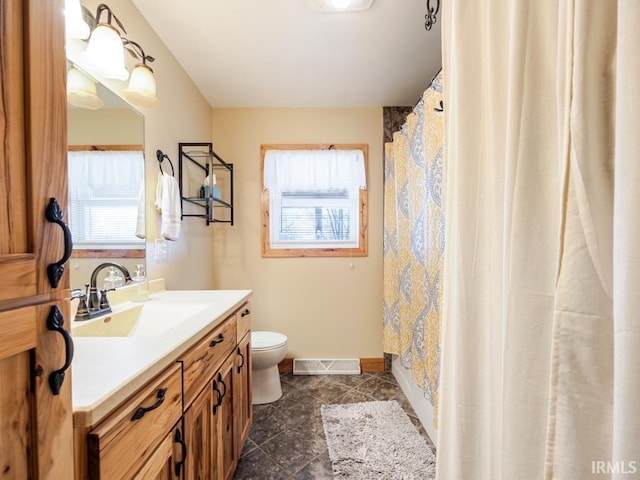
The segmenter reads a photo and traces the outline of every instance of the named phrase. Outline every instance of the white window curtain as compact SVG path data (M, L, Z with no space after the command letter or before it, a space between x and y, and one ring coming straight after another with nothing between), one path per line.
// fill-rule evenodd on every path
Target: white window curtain
M443 354L437 460L437 480L588 479L640 479L639 439L640 435L640 216L637 209L640 202L640 54L640 2L634 0L541 2L532 0L451 0L443 3L443 43L447 179Z
M264 169L264 187L269 190L292 191L321 191L353 188L366 189L366 182L364 156L362 150L269 150L265 152Z
M110 245L120 248L137 248L144 242L136 236L138 222L140 198L144 183L144 166L143 153L139 151L70 151L68 155L69 198L71 215L69 222L75 246L82 248L103 247Z

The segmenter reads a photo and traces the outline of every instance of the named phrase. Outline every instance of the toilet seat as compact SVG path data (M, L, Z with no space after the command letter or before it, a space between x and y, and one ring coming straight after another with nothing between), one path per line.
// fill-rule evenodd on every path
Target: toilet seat
M267 331L251 331L251 351L265 351L278 349L287 344L287 336L280 333Z

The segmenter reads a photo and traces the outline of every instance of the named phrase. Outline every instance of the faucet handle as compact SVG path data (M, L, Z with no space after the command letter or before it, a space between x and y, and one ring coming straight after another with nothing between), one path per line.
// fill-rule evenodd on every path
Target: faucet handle
M107 293L109 291L114 291L115 289L116 288L111 288L109 289L105 288L100 290L100 301L99 306L101 310L110 308L110 305L108 300Z
M86 299L86 293L81 289L72 289L70 292L70 298L72 299L85 297Z

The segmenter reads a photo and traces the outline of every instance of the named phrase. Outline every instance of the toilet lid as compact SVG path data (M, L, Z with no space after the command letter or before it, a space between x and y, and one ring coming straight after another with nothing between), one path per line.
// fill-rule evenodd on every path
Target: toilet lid
M251 350L264 350L277 348L287 343L287 337L281 333L266 331L253 331L251 334Z

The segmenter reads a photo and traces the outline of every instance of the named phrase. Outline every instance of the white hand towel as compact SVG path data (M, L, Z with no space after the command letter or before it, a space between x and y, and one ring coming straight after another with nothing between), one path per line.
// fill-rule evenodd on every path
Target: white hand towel
M162 209L163 184L164 180L163 181L163 176L164 176L162 172L158 172L157 182L156 187L156 198L154 204L159 213L161 213Z
M177 241L179 237L181 222L181 201L178 183L174 177L169 175L163 175L162 196L161 207L162 211L161 234L166 240Z
M146 235L145 216L145 188L144 179L142 180L140 189L138 207L136 227L136 233L135 233L138 238L144 239Z

